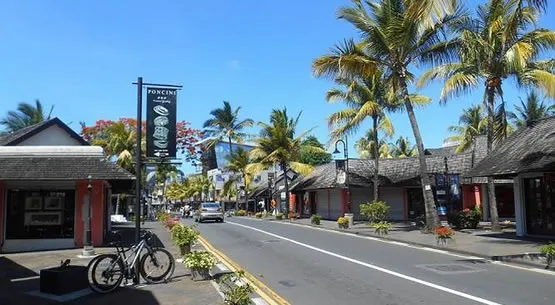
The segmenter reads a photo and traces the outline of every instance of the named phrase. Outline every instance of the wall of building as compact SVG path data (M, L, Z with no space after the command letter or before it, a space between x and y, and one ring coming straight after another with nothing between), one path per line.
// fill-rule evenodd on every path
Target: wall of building
M342 191L341 189L324 189L322 190L317 190L316 195L318 214L322 216L323 219L336 220L338 217L343 216L342 205L343 204Z
M360 215L360 204L372 202L373 200L373 188L353 188L352 187L351 192L352 213L354 213L355 219L356 220L360 220L364 218L364 217Z
M2 181L0 181L0 251L1 251L3 243L4 243L4 216L6 195L5 188L5 183Z
M468 185L462 185L462 191L463 209L467 209L465 208L471 209L475 207L476 206L482 206L481 195L481 191L480 184L470 184Z
M54 125L25 140L18 144L18 146L82 146L82 144L78 141L72 137L63 129L55 125Z
M92 241L94 246L99 246L103 244L104 220L104 205L107 203L103 200L105 198L103 181L97 180L91 182L92 188ZM84 217L87 215L85 210L86 206L86 202L88 195L88 191L87 187L88 183L87 180L77 181L76 188L75 225L75 235L74 235L76 247L82 247L84 242L84 236L85 232L84 227Z
M406 205L405 201L407 197L404 195L405 189L401 187L380 187L380 200L384 201L390 205L390 218L393 220L406 220Z

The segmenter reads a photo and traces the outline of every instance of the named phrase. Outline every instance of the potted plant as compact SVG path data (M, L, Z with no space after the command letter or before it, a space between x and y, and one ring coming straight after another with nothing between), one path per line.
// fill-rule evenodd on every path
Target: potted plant
M297 218L296 212L292 211L291 210L288 214L288 218L291 220L293 220Z
M339 217L337 220L338 227L342 229L348 229L349 227L349 222L347 218L343 217Z
M192 278L194 281L209 280L210 276L209 272L211 268L215 266L217 262L216 258L208 251L193 251L185 255L184 262L185 267L189 268L191 272Z
M165 227L169 229L170 230L178 223L172 218L167 218L165 222Z
M375 233L379 235L387 235L392 226L389 222L385 221L381 221L379 222L378 222L371 224L371 227L375 229Z
M438 226L433 231L436 237L437 243L443 245L447 244L452 238L452 236L456 234L455 233L451 228L443 226Z
M550 243L550 244L542 246L540 249L540 252L546 256L546 261L547 265L546 265L545 269L549 269L553 261L553 258L555 258L555 243L551 242Z
M220 285L220 287L224 287L223 291L224 297L224 304L229 305L248 305L253 304L250 295L254 292L254 288L247 282L243 281L244 275L244 271L241 270L233 273L229 273L222 276L217 281ZM241 285L233 284L239 281L244 283Z
M262 218L263 215L265 215L261 212L257 212L255 215L256 218Z
M311 217L311 223L315 225L320 225L321 221L321 216L318 214L313 214Z
M283 216L283 213L280 212L276 214L276 220L282 220Z
M191 252L191 247L198 239L200 232L196 230L194 226L189 227L184 225L180 223L180 224L174 226L171 230L171 237L174 242L180 249L180 253L182 256L187 254Z

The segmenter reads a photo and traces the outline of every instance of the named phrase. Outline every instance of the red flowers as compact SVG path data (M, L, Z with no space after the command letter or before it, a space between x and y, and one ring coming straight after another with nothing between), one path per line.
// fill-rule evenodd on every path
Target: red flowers
M439 226L435 228L434 229L434 233L438 239L448 239L452 237L455 233L451 228L443 226Z

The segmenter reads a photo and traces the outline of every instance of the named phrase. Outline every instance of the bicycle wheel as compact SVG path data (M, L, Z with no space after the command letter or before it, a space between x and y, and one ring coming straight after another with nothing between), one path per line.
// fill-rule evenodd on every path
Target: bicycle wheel
M92 280L89 281L90 288L95 292L103 294L111 292L118 288L124 277L124 264L118 255L112 254L106 254L96 257L92 266L90 274L91 273Z
M148 253L141 258L140 265L139 269L142 277L150 284L164 282L169 280L173 274L175 269L175 260L170 252L165 249L161 248L154 248L150 254Z

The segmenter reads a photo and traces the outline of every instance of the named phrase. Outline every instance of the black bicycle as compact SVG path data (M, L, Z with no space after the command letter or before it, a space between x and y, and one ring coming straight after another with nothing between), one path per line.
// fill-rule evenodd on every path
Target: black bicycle
M141 237L140 242L125 249L120 241L113 242L109 243L116 248L117 254L103 254L96 257L88 263L89 285L93 291L101 294L112 292L120 286L124 278L127 280L133 279L136 275L137 267L141 277L149 284L167 282L173 274L175 267L175 260L170 252L163 248L150 247L149 242L154 235L152 232L146 231ZM125 253L132 252L128 255Z

